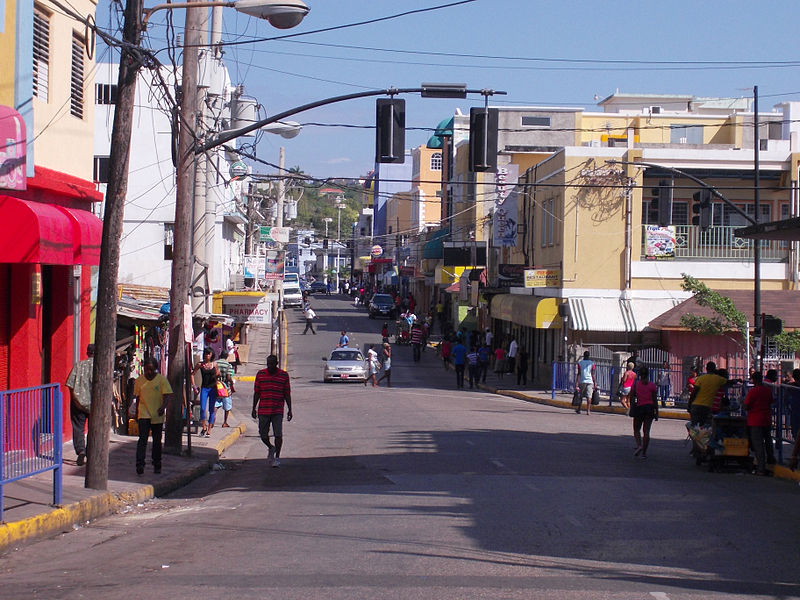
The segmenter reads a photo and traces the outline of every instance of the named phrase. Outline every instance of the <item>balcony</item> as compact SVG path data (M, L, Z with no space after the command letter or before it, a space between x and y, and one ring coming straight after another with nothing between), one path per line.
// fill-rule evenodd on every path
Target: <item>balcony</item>
M696 225L674 225L675 234L674 243L674 256L665 255L655 256L652 248L653 244L648 244L648 228L655 225L642 225L642 259L671 258L675 260L748 262L752 260L754 243L761 243L761 262L779 263L788 261L789 247L788 242L764 240L760 242L736 237L733 231L740 226L713 226L702 232Z

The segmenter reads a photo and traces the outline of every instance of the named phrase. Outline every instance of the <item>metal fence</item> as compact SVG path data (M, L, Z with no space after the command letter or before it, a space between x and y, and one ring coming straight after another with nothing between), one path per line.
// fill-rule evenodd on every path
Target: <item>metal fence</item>
M577 363L565 362L552 362L552 375L551 396L554 400L556 392L569 393L574 393L578 367ZM595 363L595 379L601 396L608 396L610 406L614 379L616 375L616 369L610 365L599 364Z
M44 386L0 392L0 523L3 519L4 485L44 472L53 471L53 504L60 505L62 497L62 396L59 384L49 384Z

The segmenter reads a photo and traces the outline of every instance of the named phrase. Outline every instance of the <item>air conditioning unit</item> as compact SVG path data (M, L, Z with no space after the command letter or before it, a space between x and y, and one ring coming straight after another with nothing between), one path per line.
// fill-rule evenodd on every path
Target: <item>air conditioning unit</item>
M650 106L650 114L661 114L662 110L662 106Z

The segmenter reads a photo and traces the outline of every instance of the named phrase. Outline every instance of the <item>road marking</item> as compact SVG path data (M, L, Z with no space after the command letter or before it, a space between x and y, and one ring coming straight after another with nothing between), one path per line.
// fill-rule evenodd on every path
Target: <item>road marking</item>
M669 595L663 592L650 592L650 595L659 600L669 600Z
M496 459L492 459L490 462L494 465L499 469L505 469L505 465L500 461Z
M466 440L466 444L470 446L475 446L475 442L474 442L470 440Z

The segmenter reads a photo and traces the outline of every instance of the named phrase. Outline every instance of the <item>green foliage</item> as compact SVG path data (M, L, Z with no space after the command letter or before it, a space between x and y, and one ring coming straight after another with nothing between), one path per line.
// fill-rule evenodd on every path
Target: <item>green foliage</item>
M698 315L686 314L681 317L681 324L693 331L704 334L713 335L720 335L732 331L737 331L742 334L742 339L747 339L747 316L737 309L731 299L709 288L702 282L688 274L682 273L683 280L681 286L683 290L693 293L695 301L701 306L709 308L715 312L717 316L710 318Z
M335 199L328 195L320 196L319 191L320 187L315 184L306 184L304 192L298 204L298 212L297 219L293 221L292 226L300 229L313 227L318 235L324 234L325 229L324 218L332 218L328 228L328 236L331 240L336 238L339 215L338 210L335 206ZM343 194L345 207L341 211L341 220L340 239L345 240L352 236L352 223L358 220L361 207L360 197L357 190L343 188Z
M800 352L800 331L797 330L793 331L785 331L771 338L777 344L778 348L781 352L791 352L795 353Z

